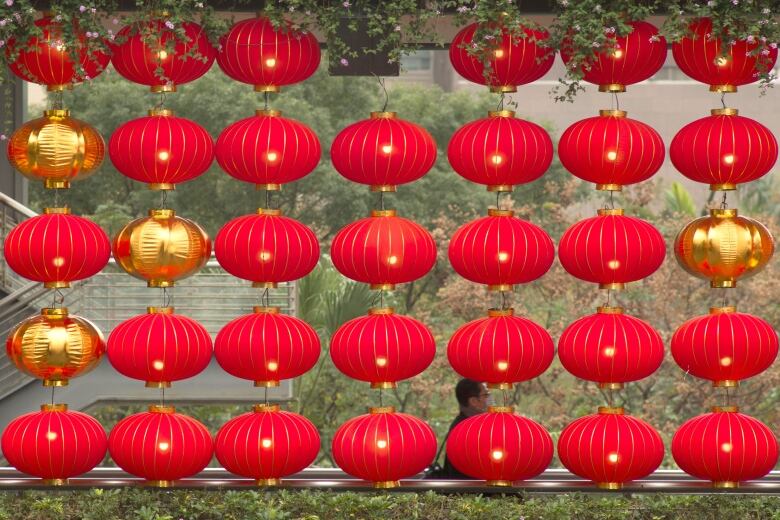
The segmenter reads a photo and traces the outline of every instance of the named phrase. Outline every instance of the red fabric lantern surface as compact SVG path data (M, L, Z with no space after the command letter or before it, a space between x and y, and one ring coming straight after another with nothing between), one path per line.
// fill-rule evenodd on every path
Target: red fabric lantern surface
M558 440L558 455L561 462L569 471L581 477L594 481L601 489L619 489L626 482L642 478L652 473L661 464L664 454L664 445L660 436L652 426L641 420L624 414L623 408L599 407L599 413L579 418L564 428Z
M491 72L488 79L484 78L485 67L479 57L468 54L479 25L474 22L460 30L456 35L450 45L449 56L454 69L467 80L482 85L488 85L493 92L516 92L518 86L533 82L545 75L552 67L555 55L553 50L545 47L545 41L550 37L546 30L534 30L527 28L519 28L524 37L517 34L513 37L510 32L502 28L502 37L496 42L497 46L492 52L490 63Z
M292 281L306 276L316 265L319 260L320 252L318 241L314 232L303 224L291 218L283 216L281 210L259 208L257 214L241 216L230 221L222 227L215 238L214 247L216 257L221 266L234 276L251 281L255 287L275 287L280 282Z
M101 227L87 219L70 214L70 208L45 208L44 214L23 221L10 231L4 240L4 254L7 264L13 271L26 278L43 283L48 288L64 288L70 286L70 282L90 277L98 273L107 265L111 252L109 239Z
M624 92L626 86L646 80L655 74L663 65L667 56L667 44L665 38L659 34L658 29L653 25L644 21L634 21L627 24L633 28L629 34L619 37L614 37L614 49L607 53L594 53L594 57L588 60L583 72L585 81L599 86L599 91L606 92ZM567 48L571 44L565 41L561 50L561 56L564 62L568 65L572 55Z
M258 17L237 22L220 41L221 49L217 56L217 63L226 75L240 82L254 85L257 92L279 92L282 86L298 83L306 79L316 72L320 62L321 54L319 43L311 32L297 31L290 27L275 29L268 18Z
M511 191L514 185L532 182L542 176L550 166L553 154L552 140L546 130L541 126L526 120L515 118L515 112L509 110L489 111L488 117L467 123L454 133L448 145L448 159L453 169L460 175L469 181L487 186L488 191Z
M661 365L664 355L664 344L660 335L649 323L624 313L621 307L598 307L597 313L580 318L565 329L560 337L558 345L558 356L566 370L581 379L598 382L600 387L614 389L622 388L624 383L642 379L654 373Z
M215 455L222 466L233 473L254 479L258 485L277 485L281 483L281 478L298 472L309 466L316 458L320 448L320 438L316 427L306 418L297 414L280 410L279 405L255 405L253 411L231 419L220 428L215 438Z
M739 482L761 478L773 470L778 458L778 448L777 441L773 433L766 425L754 418L740 413L737 407L713 407L713 412L694 417L682 425L673 437L671 447L674 460L683 471L697 478L712 481L715 487L731 488L738 487Z
M448 359L455 371L463 377L485 382L492 388L510 389L514 383L532 379L542 374L550 365L554 357L555 349L553 341L549 333L539 325L528 319L514 315L513 309L492 309L488 311L488 317L475 320L463 325L454 333L449 342L447 352Z
M335 169L344 177L353 182L370 185L372 191L395 191L396 185L412 182L424 176L434 165L437 155L437 146L429 132L417 124L398 118L396 112L371 112L369 119L356 122L345 128L336 136L331 146L331 160Z
M620 290L626 283L646 278L655 272L664 261L666 249L664 239L660 232L648 222L640 219L623 215L623 209L599 209L597 217L589 218L576 223L565 231L559 242L558 251L559 260L566 271L573 276L582 280L600 284L600 288Z
M651 177L660 169L665 157L664 144L658 132L647 124L626 117L627 112L619 110L601 110L598 117L592 117L576 122L565 130L561 136L558 146L558 155L564 167L575 176L585 181L595 183L598 190L620 191L623 186L645 181Z
M371 388L396 388L396 382L416 376L425 370L433 361L435 354L435 341L431 332L423 323L410 317L395 314L392 307L370 309L368 315L356 318L345 323L333 334L329 351L334 364L342 373L354 379L371 383Z
M117 72L129 81L150 87L151 92L175 92L177 86L201 78L211 67L216 57L216 49L212 46L204 29L196 23L184 22L175 30L184 31L184 38L178 37L174 29L167 28L168 21L159 19L123 27L117 34L117 40L124 42L114 46L111 60ZM173 39L173 50L167 49Z
M39 412L34 412L23 415L11 421L4 430L1 441L3 454L10 464L20 471L46 480L48 484L59 485L67 483L68 478L77 476L91 470L104 459L107 448L107 439L105 431L97 420L81 412L69 411L66 404L43 404Z
M130 474L143 478L160 487L172 486L173 481L192 476L201 471L207 466L213 456L213 446L212 439L206 427L198 421L188 416L176 413L174 407L153 405L149 407L149 411L131 415L119 421L110 433L108 441L110 455L117 465Z
M209 334L203 325L192 319L182 315L174 314L174 307L149 307L147 314L136 316L117 325L110 334L107 343L109 360L117 371L128 377L146 382L146 387L169 388L172 382L192 377L203 371L209 364L212 354L212 342Z
M233 177L244 182L249 182L266 189L279 189L281 184L292 182L309 174L319 163L321 155L321 146L316 134L307 126L295 120L281 117L281 111L271 110L257 110L256 115L236 122L224 129L216 141L215 156L220 167Z
M74 66L71 50L65 48L62 41L62 26L50 17L45 17L35 21L35 25L41 32L41 37L32 37L24 44L17 45L14 39L9 40L6 50L6 56L10 58L15 50L19 51L16 60L8 65L14 74L24 80L44 85L51 91L62 90L71 84L94 78L102 72L109 63L110 57L106 54L99 51L88 52L86 37L82 31L75 27L81 47L78 52L80 66L84 71L84 77L78 73L78 66Z
M681 129L674 137L670 145L670 157L675 168L688 178L697 182L710 184L712 190L734 190L738 184L756 180L767 174L776 162L778 155L778 147L777 140L769 129L755 120L740 116L735 108L712 109L711 116L693 121Z
M708 17L692 21L689 27L693 37L686 34L680 41L672 44L672 55L679 68L687 75L697 81L710 85L710 91L729 92L736 92L738 86L756 82L759 78L759 63L763 63L763 69L768 70L773 69L777 58L777 49L758 41L749 44L746 40L735 41L734 45L727 45L727 52L723 53L722 48L724 44L720 39L712 35L712 22ZM760 52L754 52L759 46L763 47Z
M347 225L338 232L332 241L331 250L332 261L337 270L345 276L359 282L371 284L372 289L392 290L396 284L411 282L422 277L432 269L436 260L436 245L430 233L418 224L410 220L396 216L395 210L372 210L371 217L362 219Z
M550 464L554 451L552 439L549 433L539 424L528 418L515 414L512 407L498 407L490 406L488 411L468 418L454 427L448 435L446 444L447 458L453 466L466 475L485 481L489 486L511 486L513 482L530 479L542 473Z
M241 316L226 324L216 336L214 354L221 367L233 376L254 381L256 386L270 387L279 385L280 380L298 377L312 368L317 362L320 352L320 341L314 329L304 321L292 316L281 314L278 307L255 307L253 314Z
M555 251L553 241L543 229L529 222L514 217L514 212L510 210L489 209L487 217L483 217L468 223L458 229L452 237L448 250L449 259L455 271L461 276L473 282L488 285L488 290L509 291L514 284L528 283L542 276L550 269L555 257Z
M711 307L709 315L699 316L687 321L676 330L671 340L671 352L677 364L687 373L713 382L713 386L737 386L739 381L757 375L770 367L778 355L778 336L770 324L758 317L747 314L736 312L736 307Z
M393 407L369 408L370 413L353 418L341 425L335 433L332 442L332 451L334 460L338 466L348 474L364 480L372 481L377 488L398 487L400 479L411 477L425 469L433 460L437 447L436 437L430 426L419 418L403 413L396 413Z
M188 119L174 116L172 110L162 109L149 110L149 116L132 120L120 126L111 136L109 143L109 155L113 164L120 173L137 181L147 183L150 189L173 190L175 184L191 180L203 174L211 165L213 158L213 141L207 131L195 122Z

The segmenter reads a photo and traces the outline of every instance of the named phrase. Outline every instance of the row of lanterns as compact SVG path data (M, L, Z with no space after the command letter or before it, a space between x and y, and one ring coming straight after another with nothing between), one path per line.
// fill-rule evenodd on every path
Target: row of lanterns
M57 482L92 468L107 450L126 471L162 485L201 471L216 450L218 460L229 470L268 485L312 463L319 448L319 435L310 421L267 402L222 426L214 443L204 426L163 403L120 421L108 438L94 419L52 402L10 424L1 441L6 458L23 471ZM230 321L217 336L213 350L220 365L231 374L267 388L312 369L320 354L319 339L309 325L270 306L268 289L309 274L320 257L314 232L272 206L227 222L213 242L218 262L229 272L264 290L254 313ZM436 246L427 230L384 207L384 194L423 176L436 161L436 143L424 129L383 110L343 130L332 143L331 157L337 172L380 193L381 208L341 230L332 241L331 258L340 273L383 293L424 276L435 264ZM215 157L226 173L271 192L310 173L320 161L320 143L310 128L269 108L265 109L224 129L215 146L203 128L159 105L145 117L124 124L110 137L109 156L120 173L164 192L206 171ZM109 359L121 373L161 388L205 370L212 352L211 339L199 323L174 313L166 293L177 281L196 272L210 258L211 244L201 227L163 206L125 227L113 241L114 257L126 271L163 290L163 305L119 325L108 338ZM185 24L190 44L166 45L162 22L153 21L113 52L116 69L127 78L167 93L205 73L215 57L225 73L265 94L310 76L319 64L319 48L313 35L278 32L263 18L236 23L216 53L195 24ZM449 259L459 275L503 294L544 275L554 260L553 240L540 228L497 206L485 216L458 229L449 246ZM565 369L610 391L652 374L662 361L663 344L653 327L609 304L570 325L559 340L558 354ZM649 224L608 204L597 216L573 225L560 240L558 257L571 275L610 291L653 274L665 257L663 237ZM552 161L552 140L542 128L500 109L457 130L448 147L448 159L457 173L500 194L542 176ZM557 148L562 164L575 175L610 193L654 175L664 159L663 143L653 129L614 108L569 127ZM330 357L341 372L381 390L422 372L432 361L436 345L424 324L382 305L343 325L331 339ZM610 489L650 473L660 464L664 447L655 429L610 403L596 414L578 419L563 431L557 445L561 461L573 472ZM501 389L542 374L554 357L553 339L543 328L503 305L458 330L448 344L448 358L457 372ZM380 403L341 426L333 439L334 460L348 473L387 488L423 469L433 458L437 441L427 423ZM111 243L100 228L58 206L21 224L6 237L6 261L19 274L57 289L100 272L107 262ZM447 440L448 456L461 471L500 486L543 472L553 456L552 440L542 426L504 405L459 424ZM762 125L724 109L676 135L670 150L673 163L684 175L725 190L765 174L777 158L777 142ZM776 441L767 427L727 406L683 425L671 447L678 464L695 476L730 485L763 475L777 457ZM674 334L671 351L682 368L727 387L768 367L777 354L777 336L764 321L723 306L702 324L689 322ZM58 106L16 132L9 143L9 160L22 172L58 190L98 169L105 149L101 136ZM7 344L17 365L53 386L94 367L106 347L98 330L59 305L21 324ZM725 207L712 213L713 222L692 224L680 234L674 248L683 266L726 288L767 262L772 250L771 237L762 226ZM546 35L512 41L507 33L498 43L488 81L481 64L463 50L477 27L470 26L457 35L450 51L453 65L466 78L506 93L547 73L553 60L536 42ZM633 22L633 31L585 70L585 79L614 94L653 75L662 64L666 44L649 23ZM733 46L729 59L718 61L720 41L704 38L701 21L693 30L706 45L692 46L687 38L672 48L683 71L725 93L756 79L742 65L755 69L755 59ZM740 457L752 452L752 471L713 475L710 459ZM70 76L23 67L26 77L57 90L77 78L70 64ZM714 427L720 420L765 441L748 447ZM753 256L739 265L728 264L730 237ZM39 42L37 53L62 65L68 58L47 43ZM60 137L53 129L64 129L82 148L45 147ZM36 139L46 161L32 162L25 151L30 139ZM149 48L142 32L161 34L160 48ZM714 353L700 358L691 346L703 341ZM692 240L694 229L706 229L710 240ZM86 441L91 456L72 456ZM701 144L702 134L730 136ZM746 141L761 143L761 151L745 148ZM205 60L182 59L193 50ZM154 72L161 63L164 79ZM51 19L39 24L51 30Z

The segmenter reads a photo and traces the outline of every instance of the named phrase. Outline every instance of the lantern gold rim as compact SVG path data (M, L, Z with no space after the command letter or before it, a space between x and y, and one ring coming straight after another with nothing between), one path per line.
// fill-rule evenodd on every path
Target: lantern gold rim
M170 405L150 405L148 408L148 412L151 413L171 414L175 413L175 407Z
M622 185L615 183L603 183L601 184L596 184L595 190L600 191L622 192Z
M372 316L375 315L390 315L394 314L394 307L375 307L369 309L368 314Z
M397 383L393 381L382 381L378 382L370 382L370 389L393 389L397 388Z
M514 407L510 406L489 406L488 409L488 413L513 413L514 411Z
M601 84L598 89L600 92L621 93L626 91L626 87L624 84L616 83L609 83L607 84Z
M599 109L599 116L604 117L614 117L623 118L627 116L627 111L616 109Z
M277 306L253 306L253 313L258 314L280 314L281 309Z
M170 306L161 307L149 306L147 309L147 314L173 314L175 309L174 307Z
M487 185L486 190L491 193L496 192L502 192L500 193L509 192L513 192L513 185L509 184L497 184L495 185Z
M68 410L68 405L64 403L57 403L55 404L44 404L40 405L40 410L43 412L64 412Z
M392 406L382 406L380 407L369 407L368 410L369 414L373 415L382 414L395 413L395 408Z
M253 386L259 388L272 388L280 386L280 380L255 380Z
M388 209L384 210L372 210L370 213L370 217L374 218L389 217L393 217L397 215L396 210L392 209Z
M624 415L625 411L623 407L601 406L598 409L598 413L602 415Z
M256 404L252 406L255 413L259 413L278 412L281 410L280 405L276 404Z
M729 405L731 406L715 406L712 408L712 412L715 413L738 413L739 411L739 407L737 406L733 406Z
M282 191L282 183L260 183L255 185L255 191Z
M513 387L513 383L509 382L490 382L486 384L489 389L500 390L511 390Z
M596 308L598 314L624 314L624 309L619 306L600 306Z
M370 114L370 119L397 119L397 113L393 111L371 111Z
M514 210L505 210L494 208L488 208L488 216L495 217L514 217Z
M511 110L496 110L494 111L488 111L488 117L493 118L497 118L502 117L507 118L511 118L515 117L515 111Z
M282 115L282 111L280 110L268 109L256 109L255 111L255 115L257 116L272 117L278 117Z
M501 317L510 316L514 315L514 309L510 307L511 308L502 309L494 308L488 309L487 313L488 317Z
M256 213L257 215L274 216L282 216L283 212L282 209L276 208L257 208Z
M259 487L273 487L282 485L282 480L279 478L267 478L263 479L255 479L255 485Z
M397 186L389 184L381 184L377 185L369 185L370 192L377 193L393 193L397 191Z
M601 208L597 210L597 216L620 216L624 215L624 209L620 208Z

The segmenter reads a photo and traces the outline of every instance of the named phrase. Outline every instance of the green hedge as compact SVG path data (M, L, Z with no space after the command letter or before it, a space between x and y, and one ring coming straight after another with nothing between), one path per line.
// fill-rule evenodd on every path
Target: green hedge
M0 497L0 519L19 520L178 520L323 519L414 519L437 520L482 519L489 520L512 519L676 519L780 519L780 496L756 497L737 495L678 496L672 495L589 495L577 494L513 496L446 495L433 493L365 493L314 491L247 491L161 490L130 488L109 490L1 492Z

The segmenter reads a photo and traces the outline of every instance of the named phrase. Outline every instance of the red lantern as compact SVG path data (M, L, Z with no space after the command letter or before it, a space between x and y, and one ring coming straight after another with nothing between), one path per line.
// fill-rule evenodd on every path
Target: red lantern
M426 369L435 357L435 340L429 329L422 323L410 317L395 314L392 307L370 309L368 316L362 316L349 321L341 326L334 334L331 340L330 355L336 367L347 376L357 380L369 382L372 388L395 388L397 381L414 377Z
M644 220L623 215L623 209L599 209L597 217L589 218L576 223L567 230L560 239L558 253L561 264L569 274L582 280L599 284L601 289L621 290L625 283L636 281L649 276L658 269L663 262L666 250L663 236L657 229Z
M40 412L29 413L12 420L4 430L1 441L3 454L10 464L20 471L44 479L44 484L59 485L67 484L67 479L88 472L104 459L107 447L107 439L104 429L97 420L81 412L69 411L66 404L43 404Z
M404 413L396 413L393 407L369 408L369 414L352 418L338 428L334 435L332 443L333 458L337 465L347 473L364 480L372 481L375 488L386 488L399 487L399 479L411 477L424 470L433 460L437 447L436 437L429 425L420 419Z
M317 362L320 352L320 341L314 329L304 321L292 316L280 314L278 307L254 307L254 313L237 318L225 325L216 336L214 353L217 360L222 368L233 376L254 381L255 385L265 387L279 386L280 380L298 377L312 368Z
M545 46L549 33L545 30L534 30L523 27L519 27L520 34L513 34L501 27L502 37L498 39L496 48L492 50L492 55L489 61L489 79L485 79L485 67L480 58L468 52L479 26L475 23L460 30L453 39L449 49L450 60L455 70L467 80L482 85L489 85L491 92L516 92L518 86L533 82L545 75L552 67L555 55L554 50Z
M543 229L529 222L514 217L514 212L510 210L489 209L487 216L468 223L457 230L453 236L448 249L449 260L456 272L463 277L473 282L488 285L488 290L511 291L514 284L528 283L542 276L550 269L555 257L554 243Z
M773 432L765 425L756 419L738 412L738 408L734 406L712 408L713 412L694 417L682 425L673 437L671 449L675 461L682 470L696 478L713 481L714 487L727 488L735 488L743 481L758 479L769 473L774 467L778 458L778 445Z
M342 130L335 138L331 147L331 158L334 168L344 177L353 182L370 185L372 191L395 191L396 185L412 182L424 176L435 163L437 155L437 146L432 136L422 127L414 123L398 118L395 112L371 112L369 119L356 122Z
M8 64L11 71L21 79L47 86L49 91L62 90L73 83L77 83L94 78L102 72L109 63L109 56L97 50L89 51L85 34L74 25L73 30L78 41L78 48L79 65L74 67L71 50L66 48L62 40L62 24L55 22L50 16L35 21L36 28L41 31L40 37L33 36L23 45L18 47L14 39L9 40L6 50L6 55L9 59L15 51L19 52L14 62ZM78 72L78 66L84 70L84 76Z
M739 115L736 108L712 109L711 116L699 119L683 127L674 137L670 146L670 157L675 168L688 178L697 182L710 184L711 190L735 190L737 184L757 180L769 172L778 158L778 145L776 139L768 128L756 121Z
M206 427L195 419L175 412L174 406L149 406L149 411L131 415L119 421L110 433L108 440L110 455L117 465L130 474L143 478L160 487L171 487L174 481L194 475L204 469L210 461L213 453L212 439Z
M209 364L212 353L212 341L205 327L193 319L173 313L173 307L149 307L147 314L136 316L119 324L112 330L107 342L109 360L117 371L128 377L144 381L147 387L162 388L170 387L172 382L192 377L203 371Z
M627 112L619 110L601 110L598 117L592 117L577 122L567 128L561 136L558 146L558 155L564 167L575 176L588 182L596 183L596 190L620 191L623 185L629 185L647 180L659 170L664 160L664 144L659 134L647 124L626 117Z
M686 372L701 378L711 380L716 387L729 387L738 386L740 380L752 377L762 372L771 366L778 354L778 336L770 324L756 316L736 312L736 307L711 307L709 315L696 317L681 325L675 332L671 341L671 351L677 364Z
M370 218L365 218L347 225L338 232L332 241L331 250L332 261L337 270L349 278L359 282L371 284L371 289L392 290L396 284L411 282L427 274L434 266L436 259L436 245L430 233L418 224L410 220L396 216L395 210L373 210Z
M179 28L169 28L170 21L159 19L127 26L118 31L117 40L124 42L113 47L112 62L118 73L133 83L150 86L151 92L175 92L177 86L201 78L211 67L216 57L216 49L212 46L204 29L197 24L190 22L183 22ZM177 32L183 31L183 39Z
M686 36L672 45L672 54L676 63L685 74L697 81L710 85L710 91L727 92L736 92L738 86L756 82L759 78L759 69L772 70L777 59L777 49L757 41L749 43L745 40L739 40L728 46L727 51L723 52L723 42L712 34L712 22L708 17L692 21L688 28L694 37Z
M309 78L318 68L321 54L318 41L311 32L294 30L288 23L286 27L275 29L268 18L259 17L245 20L235 24L221 40L221 49L217 57L217 63L226 75L240 82L254 85L256 92L279 92L281 86L297 83Z
M470 122L458 129L452 137L448 146L448 159L453 169L460 175L469 181L487 186L488 191L512 191L513 185L529 183L537 179L544 174L551 164L553 153L552 139L544 128L532 122L515 118L515 112L507 110L489 112L488 117Z
M466 378L486 382L490 388L511 389L514 383L528 380L539 376L549 367L554 357L555 350L553 341L549 333L539 325L528 319L514 315L513 309L489 309L487 318L482 318L469 322L458 329L450 339L447 352L449 362L457 373Z
M120 126L112 135L109 142L109 155L113 164L121 174L137 181L147 183L150 190L173 190L175 184L191 180L203 174L211 165L213 158L213 142L208 132L194 121L174 116L173 111L165 109L149 110L149 116L132 120Z
M490 486L511 486L514 481L527 480L540 474L548 467L552 459L554 450L551 436L541 425L528 418L515 414L512 407L496 407L490 406L487 413L475 415L461 422L452 429L447 438L447 459L461 472L471 477L483 480Z
M613 32L611 37L614 38L614 48L608 53L594 53L593 58L588 60L583 67L583 79L590 83L598 85L601 92L624 92L626 86L646 80L655 74L663 65L667 56L667 44L665 38L659 34L658 29L652 24L642 21L635 21L627 23L633 28L627 36L615 37ZM567 65L571 59L570 42L565 41L561 50L561 56Z
M214 244L215 255L221 266L235 277L252 281L254 287L276 287L277 283L295 280L306 276L316 265L319 260L320 252L318 241L313 231L296 220L283 216L280 209L257 209L257 214L238 217L225 224L217 234Z
M598 414L582 417L571 423L562 431L558 441L558 455L561 462L572 473L595 482L600 489L620 489L625 482L642 478L652 473L661 464L664 454L664 447L661 437L652 426L641 420L624 414L623 408L599 407Z
M281 117L281 111L269 110L256 110L256 116L240 120L225 128L216 141L215 156L221 168L236 179L256 184L258 188L279 190L281 184L292 182L306 176L319 164L321 153L320 143L315 133L307 126L295 120Z
M4 241L4 255L9 267L23 277L43 283L46 288L61 288L70 287L70 282L90 277L101 271L108 262L111 251L109 239L101 227L87 219L70 214L70 208L45 208L44 214L31 218L20 223L9 232Z
M215 439L215 453L219 463L229 471L238 475L254 479L258 485L268 486L281 484L281 478L298 472L309 466L316 458L320 448L320 438L316 427L307 419L300 415L280 410L279 405L255 405L253 412L243 414L230 420L219 429Z
M558 356L566 370L579 378L599 383L600 388L621 389L625 382L636 381L649 376L659 368L663 360L664 352L664 345L660 334L643 320L624 314L621 307L607 307L598 307L597 313L580 318L565 329L560 338L558 345Z

